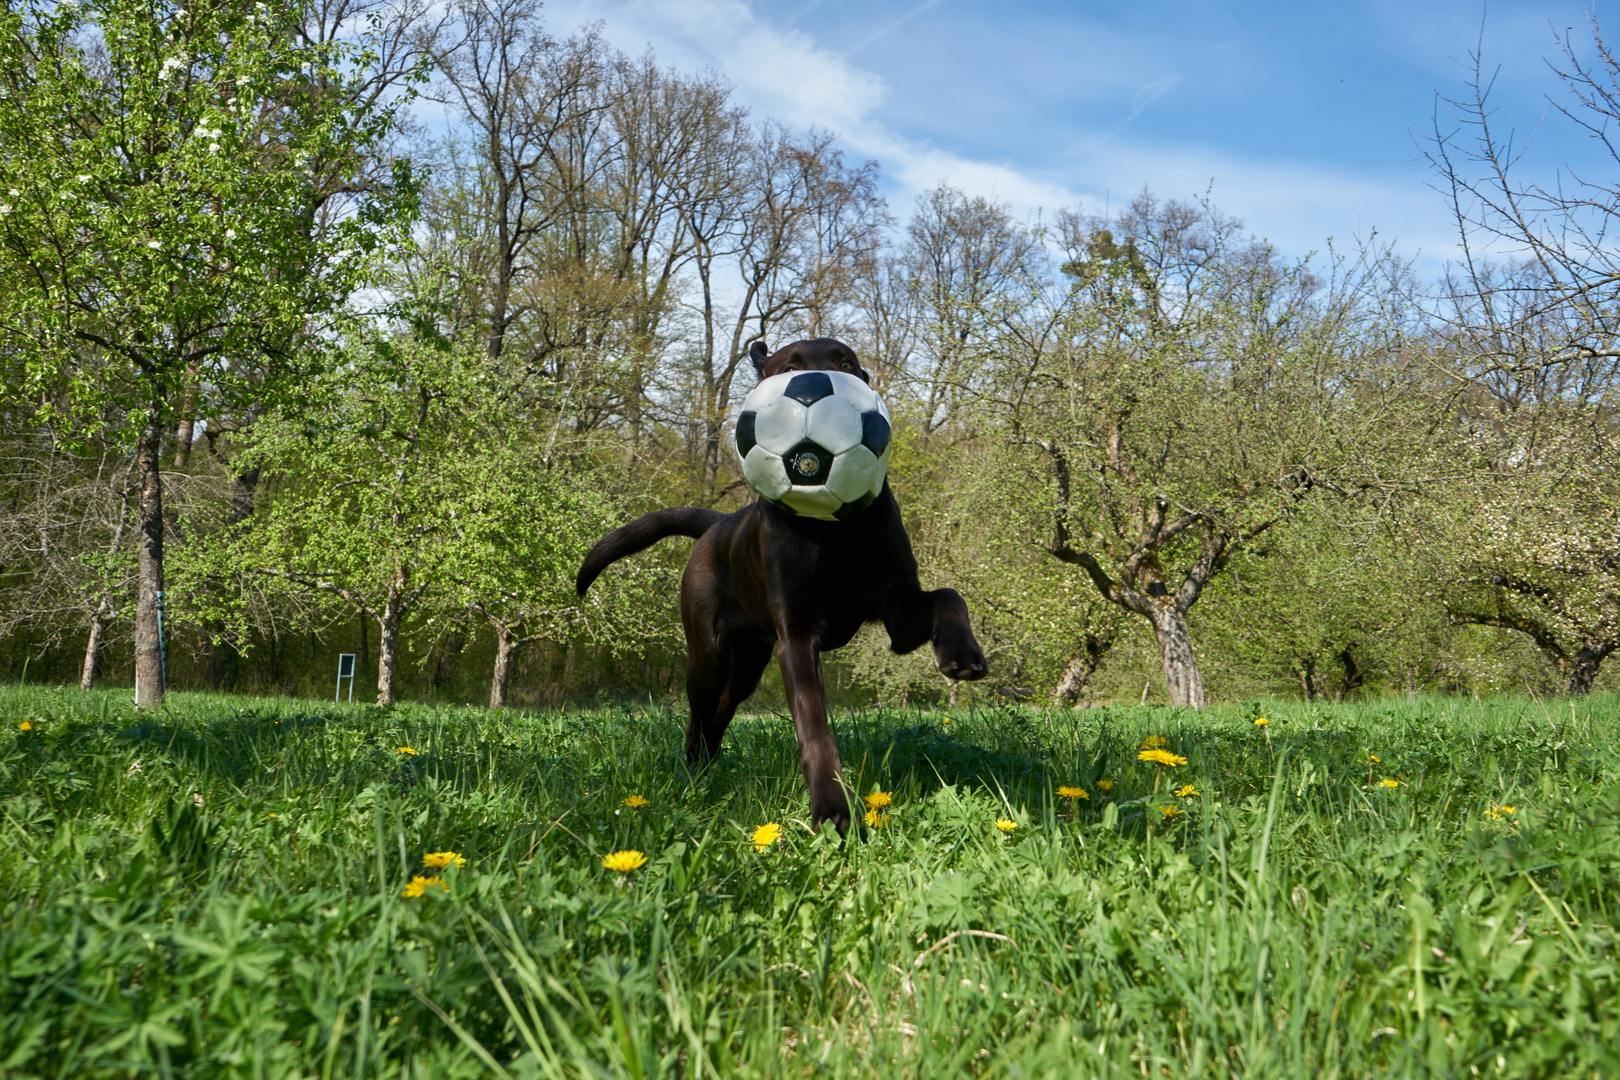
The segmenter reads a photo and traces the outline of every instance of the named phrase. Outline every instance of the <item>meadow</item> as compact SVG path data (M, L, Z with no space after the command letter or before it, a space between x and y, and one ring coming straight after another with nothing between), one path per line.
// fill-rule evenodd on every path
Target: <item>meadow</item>
M720 761L694 775L682 765L680 713L658 705L509 713L404 705L386 708L176 693L162 712L136 714L123 693L11 687L0 689L0 1067L10 1077L702 1077L706 1076L1609 1077L1620 1075L1620 759L1616 699L1391 699L1346 706L1254 702L1194 712L1167 708L840 710L834 720L852 786L879 806L861 837L811 832L790 724L774 713L737 720ZM604 857L639 850L646 862L615 871Z

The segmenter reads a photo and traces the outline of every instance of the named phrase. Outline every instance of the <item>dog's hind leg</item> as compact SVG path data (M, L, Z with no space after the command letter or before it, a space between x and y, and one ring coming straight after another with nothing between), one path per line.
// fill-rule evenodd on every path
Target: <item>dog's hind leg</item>
M703 658L703 662L695 665L689 659L687 691L691 711L686 740L686 756L689 764L696 765L718 755L724 733L740 704L753 693L771 656L773 643L764 639L745 637L723 643L713 656Z
M926 642L932 642L937 669L952 679L973 680L984 677L988 669L986 659L972 632L967 607L961 596L953 589L942 588L928 592L907 590L894 597L883 622L891 640L891 650L898 654L908 653Z

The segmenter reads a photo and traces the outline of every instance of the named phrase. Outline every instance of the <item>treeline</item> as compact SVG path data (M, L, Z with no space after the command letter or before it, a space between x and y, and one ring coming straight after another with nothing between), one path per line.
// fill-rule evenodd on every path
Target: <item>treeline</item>
M679 544L621 563L581 604L570 586L583 550L611 526L657 505L743 505L729 430L750 342L836 335L858 350L897 421L891 474L928 582L953 583L966 594L993 665L987 693L1072 702L1139 696L1189 705L1261 692L1340 697L1397 690L1588 692L1620 639L1611 399L1616 391L1614 197L1573 174L1543 188L1518 181L1478 79L1449 104L1429 146L1468 254L1444 281L1420 281L1396 251L1373 244L1286 258L1205 200L1140 195L1117 214L1063 208L1034 222L943 183L897 213L880 194L878 163L850 160L833 135L750 116L722 81L618 53L590 28L562 37L531 1L189 5L90 0L8 7L0 47L0 365L0 669L13 678L134 681L141 702L160 703L165 685L328 693L338 651L360 654L362 693L527 702L593 694L667 694L680 686ZM958 694L921 656L891 657L876 633L838 653L832 681L847 695L919 700ZM1616 86L1614 63L1565 41L1566 122L1600 127Z

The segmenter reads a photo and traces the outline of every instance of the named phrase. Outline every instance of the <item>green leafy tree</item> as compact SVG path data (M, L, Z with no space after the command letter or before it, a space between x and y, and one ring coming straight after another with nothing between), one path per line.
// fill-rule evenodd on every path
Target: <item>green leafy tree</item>
M1263 244L1242 237L1239 224L1203 204L1163 203L1145 193L1115 219L1060 216L1059 237L1067 251L1066 288L1053 284L1031 260L1024 306L1003 316L995 387L982 396L1008 441L1025 449L1024 467L1047 478L1045 545L1052 557L1083 570L1103 599L1152 625L1172 704L1201 707L1208 699L1191 636L1188 613L1237 552L1293 517L1305 499L1327 491L1347 491L1375 483L1392 432L1404 432L1381 389L1379 367L1399 344L1403 326L1389 300L1387 266L1376 258L1338 265L1326 282L1304 265L1283 263Z
M41 420L69 430L113 412L133 431L139 504L136 639L137 700L148 707L163 699L159 622L164 593L163 443L190 388L202 384L223 408L250 396L257 402L293 402L323 361L331 326L345 315L348 296L373 279L373 267L388 241L403 239L415 187L407 165L399 163L386 190L347 182L399 123L398 98L351 93L374 57L360 46L312 41L300 33L304 12L296 5L199 4L185 7L156 0L87 0L73 4L27 3L7 8L0 23L0 324L15 344L14 371L0 396L33 406ZM337 189L358 192L340 208L327 198Z
M490 703L503 705L512 659L522 644L590 630L575 600L572 580L586 549L622 517L623 493L611 490L604 472L579 445L562 446L548 430L532 431L511 395L500 392L499 364L471 334L459 347L437 337L383 341L353 350L349 363L332 367L313 390L324 403L317 415L288 407L259 423L254 446L240 455L263 474L265 491L238 536L218 545L211 561L219 572L238 566L307 600L319 598L373 621L378 629L378 703L391 703L398 694L400 636L414 618L422 624L464 623L469 613L492 626L498 648ZM621 603L638 591L631 585L607 591ZM637 620L621 618L613 634L638 629ZM308 614L320 622L318 604Z
M1515 631L1528 637L1558 674L1571 697L1590 693L1604 661L1620 647L1620 494L1614 482L1614 438L1608 411L1568 409L1556 428L1543 417L1535 440L1526 438L1478 472L1466 495L1451 504L1454 519L1449 542L1430 552L1444 566L1442 599L1450 621ZM1525 426L1513 423L1508 429L1529 436Z
M258 508L236 536L216 549L215 558L223 568L235 563L304 594L318 594L360 612L378 627L378 704L392 703L396 694L400 632L407 619L447 585L473 494L457 448L474 434L481 396L489 391L477 359L442 342L381 341L352 351L349 361L321 374L312 390L323 406L316 414L289 405L260 420L254 445L238 455L265 477Z
M1026 468L1021 446L992 442L983 449L966 453L955 479L942 487L950 492L933 515L949 530L942 543L928 544L943 560L942 574L968 597L981 638L990 642L994 659L992 677L1039 690L1056 704L1074 705L1089 699L1092 681L1124 629L1124 613L1047 552L1034 538L1045 536L1052 494L1047 473Z
M448 466L462 478L462 504L456 512L456 542L450 550L439 606L455 613L471 611L492 629L496 647L489 702L491 709L504 708L514 660L520 647L540 640L560 641L577 632L584 617L574 590L574 577L590 545L619 523L618 499L608 494L606 479L584 454L544 454L545 447L511 434L480 439Z
M1436 315L1445 327L1464 440L1458 452L1474 466L1443 513L1430 550L1448 615L1454 623L1489 626L1525 635L1554 668L1572 696L1590 692L1604 660L1620 647L1620 505L1614 485L1614 414L1620 367L1620 255L1612 240L1620 215L1620 192L1611 179L1620 151L1611 130L1620 105L1620 61L1591 11L1584 32L1555 30L1548 65L1557 82L1542 123L1585 137L1585 161L1538 161L1539 147L1521 144L1489 96L1494 79L1478 54L1470 57L1466 90L1442 102L1428 156L1456 220L1462 254L1446 281Z

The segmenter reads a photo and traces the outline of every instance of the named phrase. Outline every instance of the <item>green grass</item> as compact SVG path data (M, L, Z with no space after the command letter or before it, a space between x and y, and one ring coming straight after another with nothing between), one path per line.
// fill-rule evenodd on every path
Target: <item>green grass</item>
M1150 708L1066 711L855 712L834 720L852 781L895 793L889 824L858 842L810 833L790 725L775 715L738 721L717 764L693 776L679 763L683 722L667 711L624 709L497 715L475 709L376 708L177 694L159 716L136 716L123 696L0 688L0 1073L9 1076L951 1076L1620 1076L1620 988L1615 930L1620 887L1620 766L1614 698L1555 703L1432 699L1337 707L1264 705L1270 728L1256 728L1257 704L1190 713ZM401 895L427 851L466 855L419 899ZM1160 775L1135 754L1149 734L1189 761ZM645 851L650 861L622 883L599 860L619 848ZM1079 783L1093 795L1072 820L1051 794L1057 783ZM783 840L757 854L749 838L767 820L783 825ZM1191 781L1202 794L1178 801L1168 787Z

